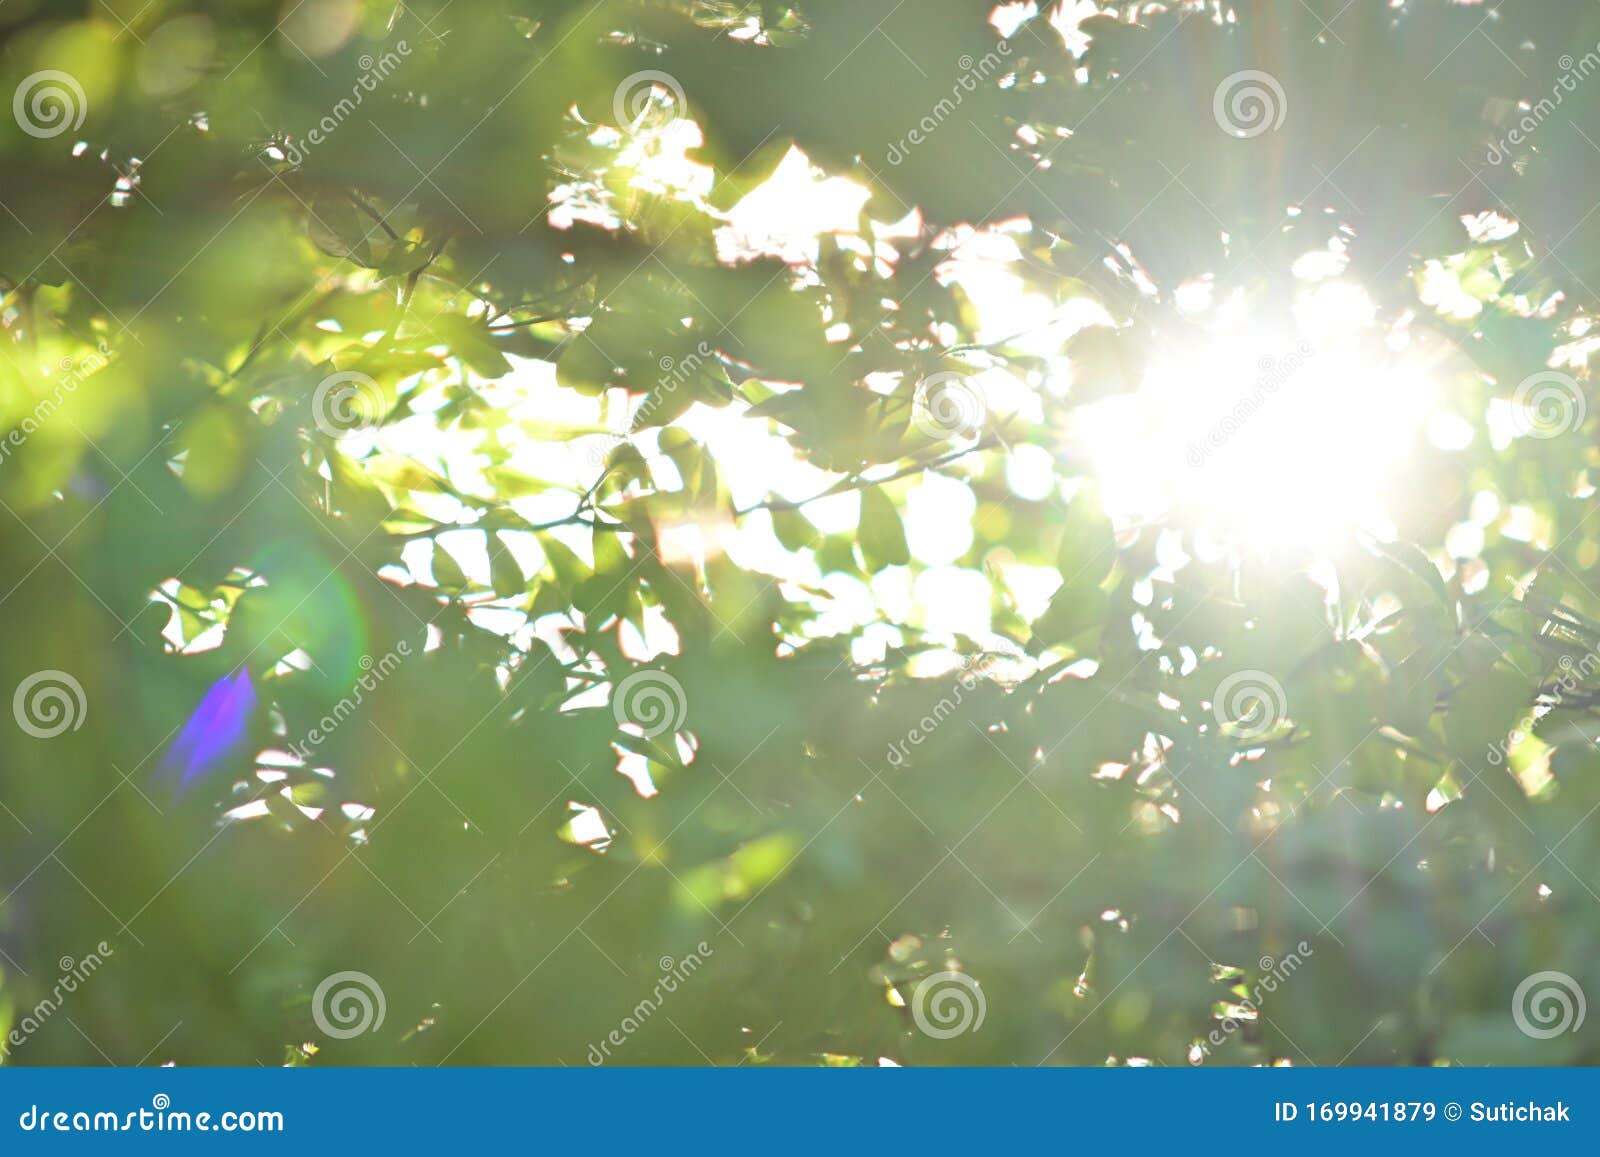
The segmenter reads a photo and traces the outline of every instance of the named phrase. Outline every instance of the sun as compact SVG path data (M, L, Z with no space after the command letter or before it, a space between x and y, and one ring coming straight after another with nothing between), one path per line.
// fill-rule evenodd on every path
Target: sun
M1377 325L1373 303L1359 287L1329 282L1301 295L1285 324L1259 325L1241 308L1223 311L1192 339L1157 350L1135 392L1082 406L1072 415L1069 452L1085 458L1110 515L1124 525L1165 518L1202 529L1252 549L1327 548L1357 532L1391 538L1396 481L1436 407L1436 385L1404 331Z

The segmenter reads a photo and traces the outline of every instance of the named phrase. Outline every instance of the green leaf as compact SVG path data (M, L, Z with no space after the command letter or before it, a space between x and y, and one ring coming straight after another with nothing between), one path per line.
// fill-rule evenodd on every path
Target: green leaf
M502 598L509 598L524 592L526 583L520 567L498 533L487 536L492 585L496 595Z
M1064 585L1055 594L1043 615L1034 624L1029 650L1035 654L1044 648L1069 643L1081 643L1102 627L1109 603L1109 596L1097 587Z
M432 559L432 571L435 582L440 589L449 592L459 592L467 587L467 579L461 567L444 546L435 541Z
M1117 549L1111 521L1104 513L1098 495L1091 487L1085 486L1073 497L1067 508L1057 555L1057 566L1066 587L1074 589L1097 587L1109 574L1117 559Z
M820 540L821 535L816 526L799 510L785 507L772 510L771 514L775 536L787 550L796 551L813 546Z
M1076 333L1066 345L1066 353L1072 369L1072 399L1079 404L1136 391L1141 383L1146 355L1141 339L1130 329L1116 329L1105 326L1091 326Z
M475 372L486 378L499 378L510 370L510 361L482 321L447 313L435 318L431 328L450 348L453 355L461 359Z
M902 523L894 504L881 487L874 486L862 489L859 525L859 541L867 569L873 572L881 570L887 566L908 564L910 557Z
M592 575L591 569L565 544L549 532L540 532L537 537L557 586L562 593L569 596Z

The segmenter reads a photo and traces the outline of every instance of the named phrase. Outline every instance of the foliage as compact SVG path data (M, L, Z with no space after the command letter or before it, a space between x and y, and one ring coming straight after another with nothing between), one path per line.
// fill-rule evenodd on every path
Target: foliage
M621 1063L1273 1063L1595 1062L1594 1031L1529 1038L1507 1014L1523 977L1558 969L1600 994L1600 765L1588 692L1559 688L1600 618L1590 425L1550 439L1498 435L1492 421L1529 377L1556 366L1582 386L1600 257L1596 83L1580 81L1502 165L1484 149L1600 40L1592 5L1186 3L1003 9L1004 41L985 2L569 0L11 3L0 9L4 92L51 68L80 83L87 116L62 136L0 121L0 420L17 432L0 463L3 691L42 671L67 672L84 690L78 725L46 739L8 726L0 743L0 1025L34 1008L66 957L108 941L116 956L10 1059L30 1063L579 1063L700 942L706 960L611 1058ZM1371 295L1370 337L1423 349L1468 440L1419 439L1392 496L1393 535L1344 538L1318 555L1218 544L1193 509L1132 523L1112 509L1073 430L1079 408L1124 394L1199 327L1177 290L1198 285L1283 321L1316 252ZM854 219L779 250L730 243L747 205L791 153L866 190ZM735 481L707 431L735 421L816 469L830 496ZM981 982L982 1028L945 1039L918 1031L910 1009L920 980L950 970ZM1218 83L1265 68L1288 94L1283 127L1247 137L1218 129ZM344 1039L314 1022L318 982L353 969L382 985L384 1024ZM979 263L1047 311L1045 324L997 334L958 260L978 238L998 247ZM971 543L938 567L918 551L907 503L935 475ZM1271 719L1225 719L1218 688L1244 674L1282 692ZM1286 953L1305 962L1217 1045L1200 1045ZM251 701L242 735L186 733L201 703L242 702ZM623 680L644 671L665 731L622 709ZM953 570L973 630L929 618ZM979 422L939 425L983 381ZM1017 485L1017 463L1049 460L1044 492ZM1370 468L1360 441L1343 448L1352 479ZM1017 576L1051 572L1042 601Z

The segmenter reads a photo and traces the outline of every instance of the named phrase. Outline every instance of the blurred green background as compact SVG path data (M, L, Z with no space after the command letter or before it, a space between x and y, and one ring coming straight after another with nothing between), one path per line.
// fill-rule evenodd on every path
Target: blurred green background
M1599 537L1588 366L1600 278L1600 7L1417 0L1003 4L963 0L272 0L7 0L0 15L0 383L0 693L0 1032L10 1064L1584 1064L1600 1058L1583 994L1600 992Z

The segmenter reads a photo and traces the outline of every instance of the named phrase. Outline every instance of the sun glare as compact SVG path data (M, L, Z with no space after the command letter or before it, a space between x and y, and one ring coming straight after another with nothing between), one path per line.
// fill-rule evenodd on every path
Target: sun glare
M1372 304L1363 290L1331 282L1305 293L1294 308L1292 323L1272 328L1253 326L1249 318L1225 315L1192 339L1162 351L1153 359L1136 392L1079 408L1069 438L1068 455L1082 455L1097 478L1108 513L1124 524L1171 516L1253 549L1327 546L1355 530L1389 536L1391 488L1435 406L1435 387L1420 359L1410 356L1408 336L1374 326Z

